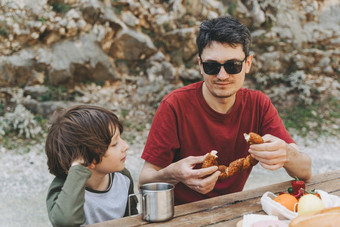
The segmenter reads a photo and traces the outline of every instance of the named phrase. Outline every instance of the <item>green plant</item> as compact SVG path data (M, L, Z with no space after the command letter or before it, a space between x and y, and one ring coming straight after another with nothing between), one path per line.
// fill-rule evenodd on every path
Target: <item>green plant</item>
M52 10L58 13L65 13L70 10L70 6L69 4L65 4L57 2L53 2L55 3L52 3Z
M154 42L155 46L158 48L164 47L162 48L166 49L167 47L166 42L162 40L156 39Z
M148 29L144 27L142 27L142 32L148 35L149 37L154 38L155 36L155 32L152 30Z
M93 83L99 86L103 87L105 85L105 81L95 81L88 79L86 79L81 82L84 84L89 85Z
M274 22L272 18L271 20L270 16L268 19L267 17L264 23L265 28L268 30L269 30L274 26Z
M195 20L194 19L190 19L188 23L189 26L191 27L195 25Z
M43 102L44 101L48 101L55 100L59 101L64 100L74 100L74 96L69 94L68 95L67 88L63 86L53 87L55 86L48 86L49 89L48 92L47 92L39 97L38 100Z
M121 112L122 117L124 120L129 113L129 110L123 109L122 108Z
M314 110L316 106L310 105L312 106L308 106L298 105L300 106L295 106L291 109L282 110L280 113L282 119L287 129L293 129L297 131L300 135L304 136L308 135L307 134L311 129L311 128L308 124L309 121L313 121L318 123L316 124L319 125L319 123L316 115ZM316 130L321 127L317 127Z
M0 29L0 35L4 37L4 38L8 38L9 33L7 29L3 27L1 28Z
M170 23L165 23L162 25L165 31L168 32L172 30L169 24Z
M136 126L136 130L139 132L143 131L145 129L145 125L144 124L140 124Z
M43 23L45 23L47 20L43 17L39 17L38 20L39 21Z
M124 6L122 5L118 5L114 7L114 11L116 13L114 14L121 15L122 10L123 12Z
M0 116L3 116L5 113L5 107L3 103L0 103Z
M32 138L39 135L41 133L42 129L41 127L35 119L31 112L26 109L22 104L18 104L15 109L14 112L8 112L2 117L0 117L0 135L2 136L13 133L18 136L24 138Z
M311 105L299 104L295 105L291 108L279 108L280 117L281 117L287 129L296 131L299 135L303 136L307 136L311 133L318 135L322 134L325 135L339 135L340 128L331 126L338 125L340 118L340 100L336 97L330 97L325 100L321 102L315 102Z
M228 8L228 13L233 16L235 16L237 7L237 4L233 2L231 3L230 4Z

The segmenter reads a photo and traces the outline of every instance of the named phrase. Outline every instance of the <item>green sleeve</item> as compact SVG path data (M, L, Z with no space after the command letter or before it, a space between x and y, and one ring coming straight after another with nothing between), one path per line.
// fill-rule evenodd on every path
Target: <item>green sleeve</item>
M85 200L85 186L86 182L91 175L91 171L87 168L81 165L77 165L71 167L67 176L66 179L56 177L52 182L49 188L46 200L47 209L49 218L53 226L77 226L81 225L85 223L85 219L83 207Z
M138 213L137 207L138 201L136 195L130 197L131 215L139 214ZM128 169L125 168L125 169L121 171L121 173L129 178L131 183L130 182L129 193L127 194L134 194L134 185L133 180L130 173ZM126 207L124 217L129 216L129 202L128 200ZM128 199L129 201L129 198Z

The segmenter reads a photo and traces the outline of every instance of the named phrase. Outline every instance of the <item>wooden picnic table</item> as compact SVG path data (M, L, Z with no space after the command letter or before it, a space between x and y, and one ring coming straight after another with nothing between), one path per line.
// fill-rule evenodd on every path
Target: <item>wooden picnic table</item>
M174 218L166 222L154 223L149 223L141 219L141 215L112 220L92 225L94 227L104 226L102 227L115 226L145 226L149 227L154 226L187 226L191 227L198 226L213 226L217 227L222 226L230 226L235 227L238 221L242 220L244 214L265 214L260 203L261 196L268 191L275 193L279 193L281 191L286 191L291 185L291 181L287 181L258 188L230 194L195 202L177 206L175 206L175 213ZM335 195L340 196L340 170L339 170L313 176L310 182L306 183L306 190L319 189Z

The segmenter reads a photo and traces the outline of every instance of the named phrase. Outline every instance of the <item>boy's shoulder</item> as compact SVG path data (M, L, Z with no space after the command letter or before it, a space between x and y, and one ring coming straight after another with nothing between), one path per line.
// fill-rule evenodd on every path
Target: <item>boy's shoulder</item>
M120 173L130 178L131 180L132 178L130 171L126 168L123 169L123 170L118 173Z

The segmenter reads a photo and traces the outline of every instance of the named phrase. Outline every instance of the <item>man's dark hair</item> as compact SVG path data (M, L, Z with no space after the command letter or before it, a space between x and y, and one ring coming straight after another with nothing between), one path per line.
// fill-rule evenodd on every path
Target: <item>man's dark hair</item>
M118 128L121 134L123 131L123 127L116 115L112 112L101 107L88 105L78 105L66 109L62 109L55 111L51 126L48 133L45 146L45 150L48 160L47 162L50 173L58 177L65 177L73 161L80 159L84 160L83 166L88 166L94 161L98 164L101 160L111 142L112 137Z
M233 18L229 17L220 17L215 19L207 20L202 22L196 39L196 43L198 50L199 57L201 57L202 52L205 47L210 45L213 40L220 43L226 43L234 47L236 44L240 44L243 46L243 50L246 56L250 55L249 54L249 49L251 42L251 36L250 32L246 26L242 24L237 20Z

